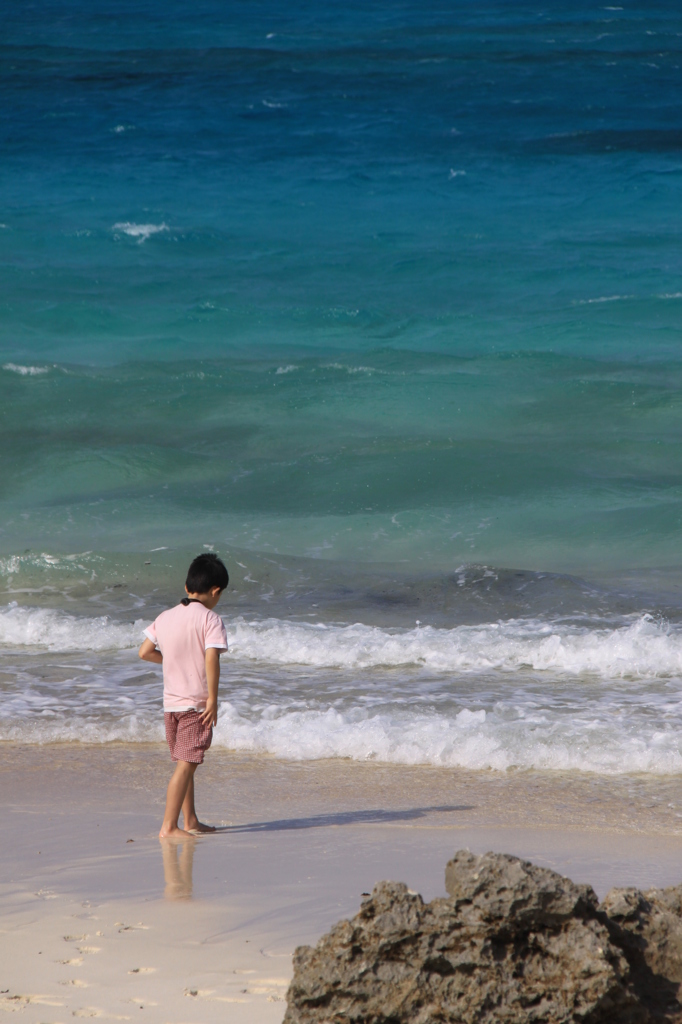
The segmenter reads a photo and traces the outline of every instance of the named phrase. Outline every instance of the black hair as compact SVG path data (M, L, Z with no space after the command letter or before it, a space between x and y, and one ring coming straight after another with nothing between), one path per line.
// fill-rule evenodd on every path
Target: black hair
M197 556L192 562L188 571L185 585L189 593L207 594L213 587L219 587L222 591L228 586L229 580L227 569L218 556L212 553L207 553Z

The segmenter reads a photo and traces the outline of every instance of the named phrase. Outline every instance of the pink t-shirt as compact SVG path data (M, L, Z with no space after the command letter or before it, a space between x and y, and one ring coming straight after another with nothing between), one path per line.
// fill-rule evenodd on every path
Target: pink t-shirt
M160 614L154 622L144 631L144 635L153 642L163 655L164 711L202 710L206 707L208 691L205 662L205 651L209 648L227 650L227 639L225 627L220 617L196 600L186 605L180 604Z

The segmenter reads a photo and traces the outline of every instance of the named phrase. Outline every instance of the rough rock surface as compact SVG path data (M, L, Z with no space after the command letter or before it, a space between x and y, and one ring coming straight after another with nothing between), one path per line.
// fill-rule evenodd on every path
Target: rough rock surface
M665 1020L682 1021L682 885L659 890L655 889L644 892L631 888L610 890L599 909L608 917L610 923L618 929L620 944L631 963L633 976L640 994L655 1016Z
M339 922L315 947L298 947L284 1024L550 1024L652 1024L656 1021L682 1021L679 998L682 979L682 888L646 892L613 889L600 907L592 889L513 856L489 853L479 857L461 850L446 867L447 897L427 903L401 883L380 882L352 920Z

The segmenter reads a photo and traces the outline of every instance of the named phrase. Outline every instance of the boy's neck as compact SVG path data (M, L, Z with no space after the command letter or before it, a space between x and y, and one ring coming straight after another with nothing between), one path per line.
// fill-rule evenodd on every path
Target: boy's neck
M191 593L185 587L187 596L190 601L195 601L200 603L210 610L212 610L217 604L221 595L221 591L215 588L207 593Z

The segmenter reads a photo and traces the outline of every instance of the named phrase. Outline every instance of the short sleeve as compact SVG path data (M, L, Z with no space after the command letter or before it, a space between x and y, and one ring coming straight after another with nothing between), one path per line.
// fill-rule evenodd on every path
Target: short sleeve
M226 630L223 621L217 614L213 613L207 617L204 645L206 649L211 648L228 649Z
M143 631L145 637L151 641L158 648L158 640L156 632L155 622L148 627Z

